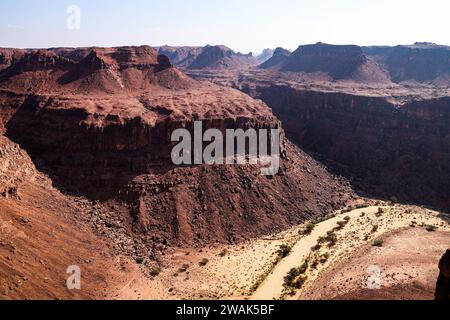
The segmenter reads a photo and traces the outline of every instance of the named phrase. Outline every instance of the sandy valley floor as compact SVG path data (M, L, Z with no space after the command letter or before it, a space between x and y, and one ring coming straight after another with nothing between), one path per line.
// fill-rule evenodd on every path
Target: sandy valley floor
M134 278L115 290L114 298L125 299L185 299L189 298L210 299L347 299L370 298L375 299L392 298L409 299L413 298L432 299L438 271L437 267L439 259L450 243L450 229L447 216L421 207L401 205L369 200L355 208L348 208L316 224L310 234L305 233L306 224L277 235L235 246L218 246L196 251L179 249L168 255L162 265L160 274L150 278L136 272ZM372 265L380 268L381 289L371 290L367 289L368 278L372 275L368 270ZM300 287L286 286L285 277L294 268L299 268L306 265L297 277L302 279ZM290 254L283 258L279 255L281 245L291 248ZM327 233L333 230L333 241L327 240Z

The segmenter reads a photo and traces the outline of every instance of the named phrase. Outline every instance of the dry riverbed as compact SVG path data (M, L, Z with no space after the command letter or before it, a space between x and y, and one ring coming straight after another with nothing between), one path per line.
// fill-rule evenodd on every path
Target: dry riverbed
M119 289L114 298L165 299L311 299L329 298L322 291L322 296L313 296L311 291L325 273L348 260L364 248L377 248L382 256L385 243L382 237L398 230L413 229L435 234L450 235L448 217L437 212L419 207L393 204L372 200L368 200L358 206L333 213L322 221L316 221L313 225L309 222L277 235L251 241L235 246L213 246L199 250L178 249L168 255L153 276L139 275ZM439 258L439 248L435 247L433 253L428 253ZM356 283L366 283L362 280Z

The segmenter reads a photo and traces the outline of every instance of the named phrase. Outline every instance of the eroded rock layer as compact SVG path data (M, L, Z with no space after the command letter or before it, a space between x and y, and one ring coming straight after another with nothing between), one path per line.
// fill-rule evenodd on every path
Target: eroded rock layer
M160 55L151 47L124 47L120 48L93 48L84 58L73 60L66 50L63 58L53 51L40 50L28 52L0 73L0 111L2 132L26 149L39 169L48 173L59 190L83 195L91 200L108 204L113 212L124 216L135 236L144 243L167 245L199 245L216 242L235 242L280 230L314 216L325 214L347 202L352 196L351 191L341 179L334 178L325 168L284 140L280 173L273 177L261 176L258 166L207 166L175 167L170 160L171 143L170 138L173 131L179 128L192 128L194 121L202 120L205 128L230 129L259 129L280 128L280 122L263 102L255 100L236 90L194 81L173 67L166 56Z
M395 197L402 201L434 206L444 209L450 209L450 198L448 194L450 187L450 128L448 124L450 117L450 98L420 99L401 103L385 96L356 95L344 92L297 89L288 85L257 86L248 91L268 104L282 121L287 137L306 150L320 156L339 172L353 179L356 186L370 194L389 198Z

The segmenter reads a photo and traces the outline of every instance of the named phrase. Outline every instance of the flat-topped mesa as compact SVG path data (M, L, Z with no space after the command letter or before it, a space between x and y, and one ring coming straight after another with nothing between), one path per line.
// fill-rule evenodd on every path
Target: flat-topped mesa
M302 72L312 73L313 72L325 72L335 79L342 79L350 77L356 70L366 62L366 59L361 48L354 45L333 45L318 43L319 44L301 46L288 57L282 68L283 71Z
M233 57L237 56L232 50L224 46L211 46L207 45L202 51L194 61L189 67L189 69L210 69L226 67L230 67L234 64Z
M434 80L440 77L450 77L450 48L448 47L432 45L416 45L414 46L400 46L393 48L386 58L386 64L389 70L391 77L394 82L398 82L406 80L415 80L420 82L424 82Z
M79 62L87 56L92 50L93 49L88 47L80 48L64 48L57 47L59 48L49 48L48 51L50 51L56 54L57 55L73 61L75 62Z
M67 70L75 64L71 61L46 50L34 50L21 55L15 56L15 57L7 69L5 69L2 75L9 76L21 73L28 72L38 71L55 70Z
M378 46L363 47L363 51L367 56L376 60L389 72L392 81L397 83L407 81L427 82L439 80L443 84L448 85L450 74L450 47L426 42L418 42L413 45L401 45L392 47L386 46Z

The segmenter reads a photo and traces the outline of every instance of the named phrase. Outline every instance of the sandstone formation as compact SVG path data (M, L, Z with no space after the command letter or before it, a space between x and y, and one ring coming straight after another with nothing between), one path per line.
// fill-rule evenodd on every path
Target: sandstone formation
M325 168L286 141L284 147L280 173L273 177L262 177L257 166L216 166L174 167L170 161L171 133L178 128L192 128L193 120L202 120L206 128L211 127L222 130L240 128L280 128L280 122L263 102L257 101L238 91L192 80L173 67L166 56L160 55L151 47L123 47L119 48L94 48L78 62L45 50L31 51L0 73L0 109L2 132L28 151L39 169L47 173L60 190L83 196L92 201L99 201L126 221L133 236L149 246L145 256L155 256L167 245L200 245L217 242L235 242L279 230L313 216L321 215L341 206L351 197L351 191L341 180L330 175Z

